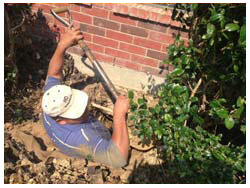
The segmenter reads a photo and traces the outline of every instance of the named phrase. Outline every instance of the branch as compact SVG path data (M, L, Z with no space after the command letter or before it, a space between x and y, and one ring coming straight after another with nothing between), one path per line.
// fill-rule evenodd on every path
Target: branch
M21 22L19 22L21 23L16 26L12 28L11 27L11 32L12 32L18 28L22 26L25 20L25 16L22 10L21 14L22 12L22 17L23 17Z
M190 88L192 92L190 96L190 100L193 96L194 98L194 96L196 93L202 82L202 78L200 78L194 89L191 89L191 85ZM191 103L191 101L189 101L188 105L188 109L190 107ZM185 120L184 125L185 127L187 123L187 120Z
M200 78L194 89L193 88L190 98L191 100L192 96L193 98L196 93L202 82L202 79Z

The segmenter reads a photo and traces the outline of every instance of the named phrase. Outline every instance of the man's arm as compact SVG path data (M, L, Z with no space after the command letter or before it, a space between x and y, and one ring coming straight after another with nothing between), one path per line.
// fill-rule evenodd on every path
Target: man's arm
M113 130L112 140L117 146L127 161L128 157L129 145L130 145L129 140L127 125L126 119L126 115L128 111L129 107L129 99L123 96L119 96L116 102L114 107Z
M60 40L53 56L49 64L48 73L47 75L53 77L60 79L62 79L62 71L64 59L64 55L66 50L73 45L77 44L79 40L83 39L83 36L79 28L68 28L65 34L63 34Z

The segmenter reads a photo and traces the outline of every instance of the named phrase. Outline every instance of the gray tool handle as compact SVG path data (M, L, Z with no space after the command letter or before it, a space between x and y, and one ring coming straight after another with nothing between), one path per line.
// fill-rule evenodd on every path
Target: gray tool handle
M118 97L118 93L114 86L105 72L98 61L96 59L87 45L82 39L79 43L80 47L84 50L86 55L93 65L94 67L100 75L101 79L102 79L102 83L104 83L104 87L107 89L108 93L110 96L113 103L115 103Z

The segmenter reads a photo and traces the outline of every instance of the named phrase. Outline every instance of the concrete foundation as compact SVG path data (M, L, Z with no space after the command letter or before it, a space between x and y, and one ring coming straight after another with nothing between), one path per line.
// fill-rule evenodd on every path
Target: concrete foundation
M128 89L132 89L138 91L150 91L163 83L164 83L164 78L159 77L140 72L115 65L99 62L107 75L112 82L115 86L120 86ZM88 59L83 59L78 55L72 53L68 53L74 58L75 66L76 68L84 74L86 74L90 76L94 76L95 74L93 70L92 69L93 67L91 63Z

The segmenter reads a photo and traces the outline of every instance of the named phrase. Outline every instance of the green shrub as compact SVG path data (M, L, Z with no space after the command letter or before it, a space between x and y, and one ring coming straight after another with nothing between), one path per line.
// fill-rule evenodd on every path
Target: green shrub
M160 155L166 162L168 168L165 170L173 177L179 177L178 182L191 183L245 183L245 159L246 155L245 146L245 127L246 123L245 116L245 80L246 44L245 40L246 36L246 27L245 18L246 8L245 4L236 5L226 4L198 4L186 5L184 4L178 5L174 9L172 18L181 21L190 32L190 38L188 46L184 45L184 41L177 35L175 43L168 48L168 59L162 63L173 64L176 69L166 76L166 80L158 92L157 98L159 102L154 107L149 107L148 103L145 97L139 99L135 102L133 93L129 91L129 95L132 115L129 119L133 120L137 128L135 132L143 141L152 140L158 149ZM181 7L182 10L178 12Z

